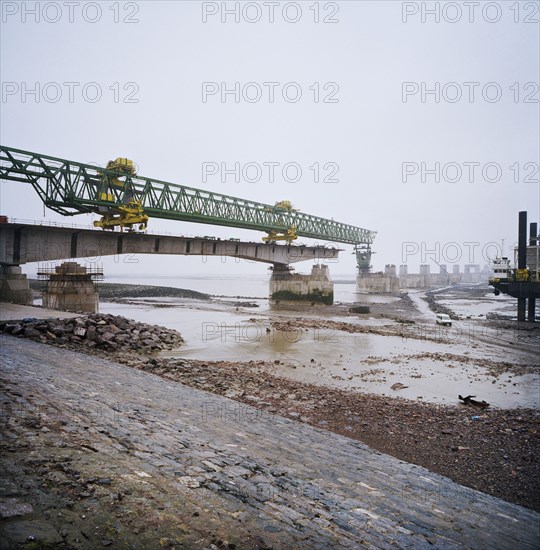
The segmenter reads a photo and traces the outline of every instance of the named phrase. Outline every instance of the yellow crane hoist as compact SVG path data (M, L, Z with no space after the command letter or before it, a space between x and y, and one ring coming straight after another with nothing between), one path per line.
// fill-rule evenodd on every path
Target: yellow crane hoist
M118 158L107 163L106 169L120 173L119 177L109 178L108 183L109 188L107 192L101 192L99 199L103 202L115 203L114 205L101 207L99 208L103 213L102 219L94 221L93 225L108 230L113 230L118 226L122 231L125 226L130 231L134 231L134 225L139 224L138 230L143 231L146 229L149 217L144 211L141 202L133 197L127 197L127 203L123 204L117 204L113 192L114 189L124 189L124 182L119 179L123 175L136 175L136 169L133 161L119 156Z
M296 227L292 226L284 232L272 231L268 232L268 235L262 238L263 241L271 244L277 241L285 241L290 245L294 239L295 241L298 237Z
M262 238L263 241L271 244L277 241L286 241L288 245L298 238L296 226L290 226L286 231L282 232L273 230L268 232L268 235ZM294 209L292 204L289 200L284 200L275 203L273 210L283 211L290 212L295 212L299 210Z
M144 231L147 227L149 216L145 214L140 201L132 199L127 204L117 205L108 212L102 216L102 218L93 222L94 226L112 230L119 226L122 230L125 226L130 231L134 231L133 225L139 224L139 230Z
M284 201L280 201L276 202L274 208L279 209L291 211L296 211L293 207L291 202L287 200L282 200Z

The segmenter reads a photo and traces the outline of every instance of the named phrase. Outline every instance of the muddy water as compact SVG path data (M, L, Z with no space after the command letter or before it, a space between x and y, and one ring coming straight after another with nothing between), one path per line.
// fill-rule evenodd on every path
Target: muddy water
M509 316L516 316L516 300L510 296L504 295L495 296L492 292L486 292L485 295L475 298L468 298L453 292L450 287L446 292L437 293L437 300L440 304L449 308L459 316L465 319L485 317L489 313L494 313ZM423 316L427 318L434 318L434 313L430 310L426 301L421 298L425 295L425 291L413 290L408 292L415 305Z
M275 317L264 300L256 301L260 307L236 309L230 305L194 301L178 303L172 299L164 300L161 307L150 305L101 304L100 311L177 329L187 342L178 352L169 355L205 360L247 361L251 360L278 361L272 368L279 375L307 382L408 399L439 403L458 403L457 395L475 395L497 407L510 408L520 405L539 407L540 377L530 375L519 377L504 375L497 378L488 375L485 369L473 362L439 361L420 355L434 352L480 359L502 360L500 344L477 340L466 333L437 342L410 338L397 336L384 336L372 334L351 334L340 331L313 328L287 332L275 330L270 323ZM360 321L357 316L335 318L336 320L374 325L389 324L387 320ZM534 360L531 355L514 351L511 356L517 363L526 364ZM398 381L408 387L398 391L391 390L391 386ZM317 317L316 312L302 317ZM424 315L434 316L429 310ZM288 316L280 310L279 316ZM300 314L290 313L293 318Z
M484 317L489 313L496 313L510 317L515 319L517 315L516 303L516 299L506 295L502 295L495 297L493 293L486 293L486 295L477 299L449 298L443 297L438 301L443 305L452 309L458 315L464 318Z

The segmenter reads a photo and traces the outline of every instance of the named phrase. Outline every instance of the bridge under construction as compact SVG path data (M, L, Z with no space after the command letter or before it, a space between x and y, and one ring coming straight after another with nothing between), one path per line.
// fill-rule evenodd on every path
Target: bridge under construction
M4 255L0 259L3 271L0 280L6 289L10 285L4 281L18 272L12 268L28 261L81 257L83 248L78 243L90 238L103 244L100 255L127 253L124 243L130 242L132 252L181 254L224 255L273 263L274 267L271 294L276 300L298 297L311 300L321 296L324 303L331 303L334 290L327 269L317 270L314 282L310 277L289 273L289 264L308 259L317 260L337 257L338 249L327 246L292 246L298 236L333 243L354 245L359 272L370 272L371 247L377 232L305 213L294 208L289 201L279 201L272 205L181 185L138 175L133 161L120 157L101 167L8 147L0 146L0 179L30 184L48 208L65 216L94 213L102 217L93 224L107 231L91 231L92 235L63 231L64 235L43 229L2 226ZM144 232L151 217L246 229L264 232L263 244L221 241L208 243L209 238L185 239L184 245L168 243L166 238L150 238ZM36 253L37 249L45 250L53 232L64 253ZM26 235L25 247L21 248L21 235ZM101 237L97 234L109 234L112 238Z
M301 212L293 208L289 201L280 201L271 205L167 182L137 175L132 161L122 158L112 161L104 168L26 151L0 146L0 179L31 184L47 207L65 216L70 216L82 213L97 213L104 217L96 224L104 228L111 228L115 225L145 225L149 217L249 229L266 232L270 237L290 236L292 241L297 236L358 246L371 246L377 232Z

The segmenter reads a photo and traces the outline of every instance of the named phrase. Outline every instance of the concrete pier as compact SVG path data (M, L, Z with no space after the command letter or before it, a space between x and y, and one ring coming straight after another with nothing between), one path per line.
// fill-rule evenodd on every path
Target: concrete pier
M358 273L356 286L358 292L365 293L395 293L399 292L399 279L396 274L396 266L392 264L386 264L384 273L382 272L373 273L363 271Z
M32 304L32 295L26 275L22 273L21 267L17 265L12 265L0 264L0 302L9 302L17 304L28 305Z
M452 265L451 273L446 263L439 265L438 273L432 273L429 264L421 264L418 273L410 273L407 264L399 265L399 276L396 275L396 267L392 264L387 264L384 272L373 273L360 270L357 276L357 291L367 293L396 293L403 289L428 289L441 286L458 284L462 282L477 283L488 279L489 270L487 266L481 271L480 266L473 264L465 266L465 272L460 274L460 265Z
M51 270L44 270L38 271L38 276L48 278L47 288L43 293L43 307L65 311L71 311L97 313L99 306L99 299L98 292L93 279L103 275L102 270L89 270L85 267L75 262L65 262Z
M316 264L312 267L312 271L310 275L297 274L291 272L288 266L274 265L272 276L270 280L270 303L276 305L282 303L304 303L333 305L334 286L329 274L328 266Z

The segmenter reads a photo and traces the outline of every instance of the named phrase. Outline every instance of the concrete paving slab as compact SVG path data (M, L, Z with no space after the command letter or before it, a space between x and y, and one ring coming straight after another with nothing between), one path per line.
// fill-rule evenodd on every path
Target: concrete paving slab
M48 319L62 319L82 316L80 314L43 308L35 306L28 306L4 302L0 302L0 321L20 320L25 318Z

